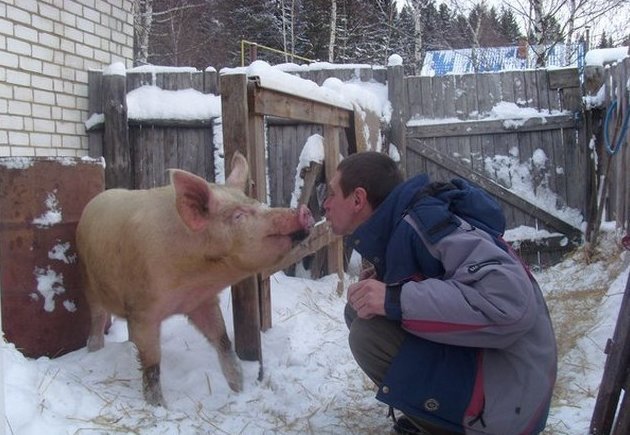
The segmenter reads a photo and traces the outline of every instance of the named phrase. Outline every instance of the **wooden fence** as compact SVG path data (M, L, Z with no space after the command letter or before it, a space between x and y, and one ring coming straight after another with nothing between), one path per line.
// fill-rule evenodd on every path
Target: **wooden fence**
M524 226L547 230L558 235L531 242L513 244L530 263L547 264L557 260L565 250L581 240L581 229L510 191L518 180L518 164L529 169L534 189L552 192L557 197L555 206L574 208L586 215L585 199L589 194L589 181L595 176L590 170L590 154L586 142L582 119L580 79L577 69L533 70L434 77L402 77L402 66L399 71L393 71L396 81L390 84L390 98L396 118L392 120L392 128L398 130L394 135L404 151L407 176L423 172L438 180L460 177L471 179L493 193L501 201L509 228ZM506 109L535 109L527 119L519 119L522 115L515 113L511 119ZM506 170L506 162L513 165L512 179L496 169ZM503 164L497 165L492 162L501 157Z
M597 111L584 111L582 103L583 85L578 69L534 70L435 77L404 76L402 65L385 68L370 67L295 71L291 72L321 84L327 78L374 80L387 85L392 109L392 118L384 143L395 143L401 152L403 169L408 176L424 171L437 180L461 176L479 183L500 199L505 211L509 228L524 226L547 230L558 235L535 243L516 244L528 261L544 265L556 260L566 247L581 240L581 229L510 191L510 179L497 172L491 161L498 156L529 168L536 189L547 189L555 195L558 208L567 207L577 210L590 222L597 213L596 195L598 179L605 170L602 162L598 168L587 140L598 133ZM187 121L126 119L125 94L147 83L165 89L193 88L206 94L220 94L220 79L215 71L171 73L127 72L126 77L103 75L98 72L89 72L90 114L104 113L105 121L90 128L90 156L105 156L107 163L107 186L143 188L166 184L168 167L183 168L212 181L215 177L215 158L221 158L221 118ZM293 193L299 154L309 136L323 133L322 125L308 121L265 116L266 143L270 144L267 164L269 199L272 206L287 206ZM628 227L628 150L626 145L612 161L608 185L607 219L616 218L622 226ZM486 116L500 103L512 103L513 107L536 109L540 115L522 119L499 119L495 116ZM601 72L600 83L622 83L628 72L627 59L622 66ZM352 128L340 138L340 152L345 155L352 151ZM619 94L619 90L606 89L607 96ZM618 105L627 108L627 98Z
M602 67L598 66L589 68L586 72L586 85L585 92L589 97L603 96L603 104L590 110L587 115L587 123L590 135L597 138L599 162L598 173L601 177L601 184L593 186L605 194L598 204L593 200L589 207L600 214L605 213L601 218L610 221L616 221L617 227L630 232L630 91L630 58L626 58L622 61L611 66ZM600 219L591 220L596 224ZM624 131L624 120L626 127Z
M104 156L107 162L106 177L106 187L147 188L168 184L167 168L178 168L190 171L211 181L215 181L215 132L217 119L198 119L189 121L172 119L129 119L127 115L126 94L145 85L152 85L164 90L194 89L205 94L219 94L218 72L214 71L168 72L128 72L125 76L104 74L100 71L90 71L88 75L89 97L89 111L91 116L103 114L103 122L94 123L88 130L90 156Z
M403 77L402 66L390 66L386 72L353 72L354 77L369 77L386 83L392 105L391 125L385 141L395 143L401 151L403 169L408 176L424 171L439 181L457 176L471 179L486 188L502 202L510 229L523 224L560 234L542 241L514 245L530 263L546 264L555 261L566 247L581 240L581 230L510 191L505 179L488 168L487 160L499 156L512 156L517 164L530 164L538 188L545 188L554 193L559 205L577 209L587 217L596 212L588 205L593 203L595 182L602 169L594 166L586 138L595 134L594 121L583 113L581 83L577 70L533 71L441 77ZM253 184L251 195L274 206L287 206L293 192L300 151L308 138L315 133L323 135L326 157L321 182L333 173L340 153L346 155L357 150L353 110L318 103L266 88L243 74L228 74L219 79L215 71L175 73L129 73L125 76L89 73L91 115L103 118L89 127L90 155L106 157L106 187L148 188L168 183L166 168L176 167L188 170L211 181L215 180L215 156L229 159L237 149L249 158ZM128 119L126 100L128 93L144 85L152 85L169 90L192 88L206 94L221 94L222 116L189 121L162 119ZM242 359L262 360L259 330L271 327L269 281L271 270L233 286L236 351ZM611 167L610 210L627 225L628 213L627 161L629 153L626 147ZM343 255L340 242L320 227L316 242L294 252L295 261L326 246L328 273L343 269ZM525 120L484 118L500 102L533 109L542 114ZM624 63L623 70L610 72L609 83L627 83L628 66ZM306 176L305 190L313 190L318 175L313 172ZM313 78L320 84L325 75L320 72ZM618 104L627 111L627 99ZM531 164L536 159L544 161L541 165ZM318 208L315 200L310 209ZM619 89L610 95L621 95ZM300 201L310 200L303 195Z

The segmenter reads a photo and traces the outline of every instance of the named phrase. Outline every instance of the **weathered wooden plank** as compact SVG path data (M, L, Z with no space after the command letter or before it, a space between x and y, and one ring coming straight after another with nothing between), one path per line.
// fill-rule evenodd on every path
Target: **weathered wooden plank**
M434 110L433 89L432 83L433 79L432 77L421 77L420 82L420 89L422 101L422 104L420 108L420 116L423 118L435 118Z
M462 113L461 119L470 119L474 114L479 112L478 105L476 82L475 74L466 74L462 76L462 84L464 92L465 109Z
M203 170L205 174L205 179L211 182L215 182L215 173L214 132L214 122L211 127L203 129L203 134L202 138L203 144Z
M539 100L539 110L550 109L551 107L548 82L547 71L548 70L542 69L535 70L537 91Z
M610 434L612 428L623 383L627 375L630 361L630 276L629 274L612 340L607 341L606 350L607 355L603 374L590 424L589 434L597 435Z
M285 153L284 152L282 143L279 138L284 128L271 124L268 120L267 137L268 148L269 168L269 191L270 205L273 207L286 206L285 200L283 196L282 182L285 177L282 174L282 160Z
M250 131L247 156L250 163L250 176L253 182L251 196L255 198L262 203L267 203L266 170L267 169L266 158L265 123L264 116L255 114L250 111L248 117L248 123ZM272 327L272 318L270 284L269 278L263 279L260 275L257 279L259 299L258 300L259 306L260 328L263 332ZM251 91L248 86L248 93ZM263 352L259 349L259 353Z
M207 175L205 172L205 155L203 147L203 129L176 129L177 135L177 144L178 164L180 168L206 179Z
M523 75L524 82L525 98L525 107L530 107L538 109L540 108L537 85L536 80L536 76L535 71L526 71Z
M181 72L156 72L154 76L155 76L155 85L164 90L175 90L191 88L193 87L192 78L192 72L183 71Z
M513 80L514 78L513 87L514 98L512 101L516 103L520 107L528 107L527 100L526 83L524 71L514 71L513 74Z
M579 70L576 68L560 68L558 69L552 69L548 70L548 80L550 89L561 89L581 86Z
M432 117L435 118L445 118L445 89L446 81L450 78L447 76L442 76L440 77L432 77L430 82L431 90L431 98L433 110Z
M407 118L407 102L405 88L404 68L401 64L387 67L387 75L388 97L392 107L392 111L390 125L391 129L389 133L389 142L393 143L399 150L401 157L401 168L406 168L406 146L405 125Z
M254 113L260 115L268 115L296 119L307 122L331 125L346 128L350 127L351 123L350 119L353 115L353 111L313 100L310 100L289 94L285 94L277 91L263 88L256 86L250 105Z
M102 71L93 71L88 71L88 119L95 115L101 115L103 110L102 95L102 82L103 78ZM88 129L88 154L90 157L97 158L103 156L103 131L92 131ZM99 125L103 128L103 123Z
M511 71L506 72L502 72L499 74L501 95L500 98L503 101L516 103L514 88L515 78L516 74Z
M428 147L423 146L416 140L413 139L409 141L409 148L413 147L415 151L436 164L445 167L459 176L470 180L478 184L496 196L510 204L522 210L526 210L530 214L543 221L549 226L566 235L572 241L578 241L581 237L581 231L544 210L537 207L500 185L477 173Z
M151 73L142 72L130 72L126 74L127 93L146 85L153 85L153 77Z
M129 141L126 96L126 83L125 76L114 74L103 75L103 100L103 110L105 122L103 140L103 153L106 163L105 175L106 181L106 188L132 188L134 184L132 162Z
M190 87L193 89L203 93L205 84L204 83L204 79L203 72L193 72L195 73L191 73L191 82ZM185 87L183 88L177 88L180 89L186 89Z
M169 119L161 118L159 119L130 119L128 122L129 126L148 127L178 128L194 128L192 129L208 127L213 123L213 119L192 119L188 120L182 119Z
M135 175L134 173L135 188L140 189L147 189L167 184L168 180L166 172L164 157L164 141L158 139L162 138L157 129L150 128L144 129L134 128L130 130L130 142L132 143Z
M231 162L233 155L237 151L247 156L251 134L248 121L247 80L246 74L231 74L221 76L223 127L223 138L226 162ZM240 358L246 360L262 360L260 329L259 285L257 277L252 276L232 286L235 349ZM229 175L229 163L225 165L226 178Z
M220 95L219 82L219 78L217 70L205 70L203 73L203 93L209 94Z
M627 132L625 144L622 149L620 159L623 163L623 166L620 171L622 175L622 179L617 181L617 184L621 186L630 186L630 127ZM623 211L617 219L617 226L620 228L626 228L626 230L630 230L630 188L624 188L625 193L622 198L621 210ZM626 58L623 62L623 78L622 83L630 83L630 58ZM626 117L630 111L630 96L627 91L623 96L622 112Z
M556 130L551 132L551 144L553 155L553 159L550 166L551 174L555 179L555 190L562 202L562 206L568 206L568 202L567 199L569 195L568 190L569 189L568 184L574 182L577 184L581 184L584 180L568 180L566 174L567 158L564 147L563 134L563 130Z
M265 279L277 272L284 269L301 260L305 257L314 253L332 244L341 242L341 237L333 234L330 225L327 221L323 220L317 223L313 228L310 235L304 240L295 246L274 268L265 271L260 275Z
M455 105L457 97L457 86L455 77L451 75L447 75L442 77L441 84L443 96L442 100L442 104L443 108L441 112L441 116L445 118L453 118L457 116Z
M404 87L403 92L405 93L407 102L407 111L405 119L413 118L417 118L421 116L422 97L420 83L421 85L420 77L414 76L410 77L406 77L404 81Z
M325 160L324 166L326 175L326 182L329 183L336 172L336 168L340 161L339 152L339 139L340 133L339 129L327 124L324 128L324 138ZM343 247L342 239L328 245L327 251L328 273L337 273L339 278L337 289L337 294L341 295L343 291L343 276L344 270Z
M484 114L490 112L495 105L501 100L501 90L500 75L496 74L483 73L477 75L477 96L478 100L477 109L480 114Z
M549 130L574 127L576 123L572 115L560 114L558 115L552 115L539 118L529 118L525 120L500 120L494 119L463 121L459 122L446 122L442 123L438 122L427 124L415 124L411 122L407 124L407 138L443 137L448 136L461 136L494 134Z
M323 170L323 164L316 162L311 162L309 166L302 169L302 174L300 174L301 178L304 180L302 190L299 197L298 201L298 205L308 204L311 197L315 192L315 185Z

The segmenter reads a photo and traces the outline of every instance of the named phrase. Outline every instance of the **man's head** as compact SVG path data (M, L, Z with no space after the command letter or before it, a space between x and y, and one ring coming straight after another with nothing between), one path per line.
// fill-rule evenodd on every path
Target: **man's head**
M376 152L363 152L350 155L337 166L337 171L331 180L328 187L328 194L324 206L327 219L331 224L334 233L341 235L351 234L356 228L370 217L374 211L397 185L403 181L403 177L396 164L393 160L384 154Z

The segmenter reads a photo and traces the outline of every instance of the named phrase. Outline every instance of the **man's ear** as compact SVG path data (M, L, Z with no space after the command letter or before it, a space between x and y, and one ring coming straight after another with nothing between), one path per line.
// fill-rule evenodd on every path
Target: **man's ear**
M369 204L367 197L367 193L365 189L361 187L358 187L354 189L353 194L353 203L356 210L360 210L365 207L370 205Z

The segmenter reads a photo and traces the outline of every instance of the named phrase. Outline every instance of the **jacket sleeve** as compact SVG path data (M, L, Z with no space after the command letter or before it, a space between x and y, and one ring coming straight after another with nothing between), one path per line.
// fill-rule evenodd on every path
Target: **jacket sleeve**
M410 233L408 238L412 243L423 244L433 256L442 262L445 271L443 279L430 278L417 282L407 282L399 288L392 286L388 287L388 317L400 313L403 328L416 335L433 341L462 346L490 348L501 348L509 346L533 326L536 316L536 303L533 284L519 259L497 246L493 238L483 231L462 223L458 228L434 244L428 244L421 233L412 229L410 225L403 225ZM400 312L391 306L392 302L400 302ZM399 299L393 295L396 291L400 292Z

